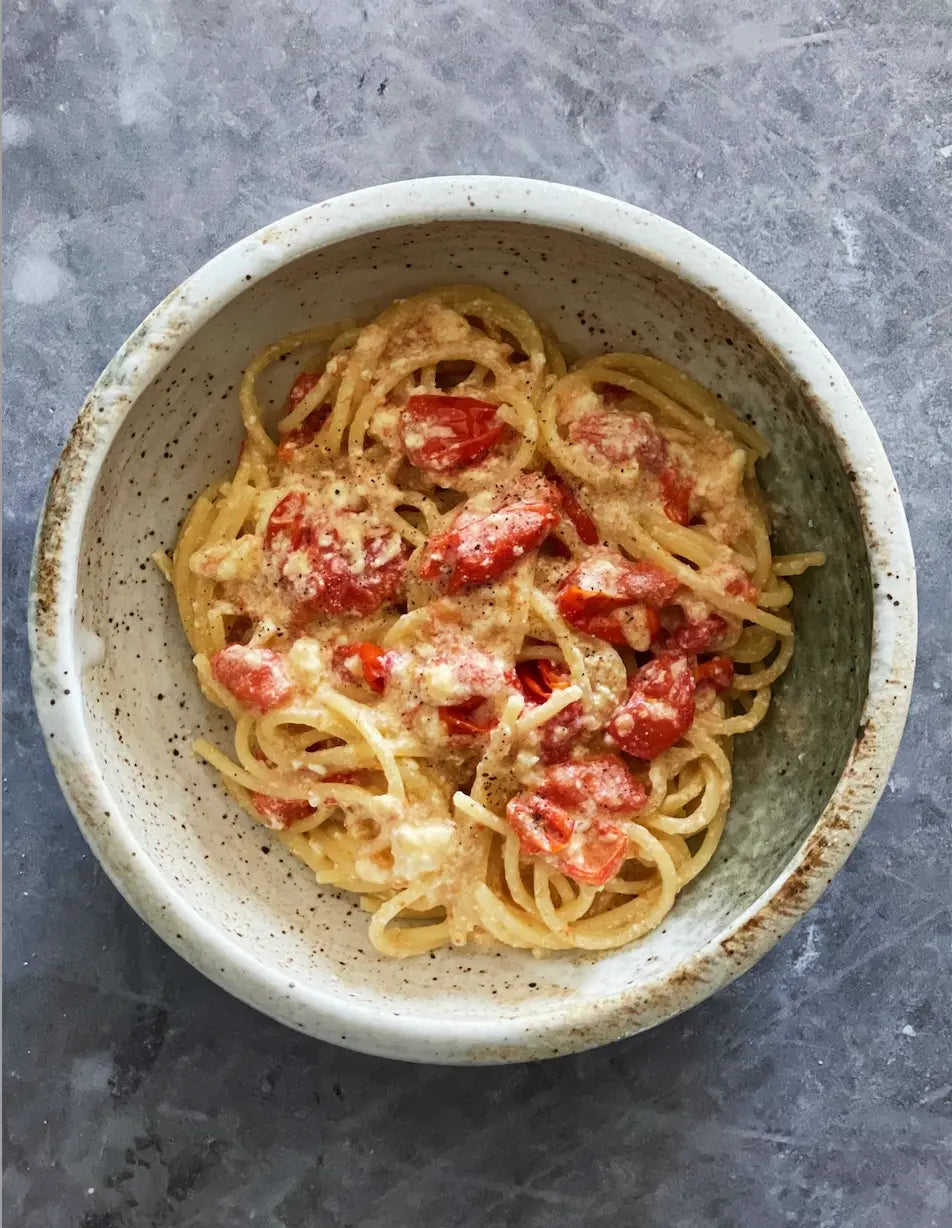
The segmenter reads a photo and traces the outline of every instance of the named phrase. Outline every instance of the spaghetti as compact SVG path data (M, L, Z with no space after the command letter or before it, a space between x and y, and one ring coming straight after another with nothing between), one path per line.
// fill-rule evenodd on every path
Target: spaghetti
M731 739L759 724L794 649L788 578L825 561L819 552L775 557L754 464L769 451L761 435L690 378L652 356L614 353L570 365L552 336L518 306L483 286L450 286L396 302L370 323L295 333L268 347L244 372L239 399L246 434L236 471L201 494L185 519L173 555L155 557L172 584L203 692L236 720L231 755L201 739L195 745L247 813L266 826L324 883L356 893L370 914L370 939L383 954L406 957L451 944L495 942L536 951L618 948L656 927L717 848L731 800ZM274 440L264 425L255 387L266 368L293 355L299 368Z

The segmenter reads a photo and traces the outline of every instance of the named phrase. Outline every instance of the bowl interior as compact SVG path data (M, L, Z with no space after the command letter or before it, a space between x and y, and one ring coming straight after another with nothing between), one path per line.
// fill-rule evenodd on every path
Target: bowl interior
M84 672L84 703L100 771L147 854L161 868L170 894L179 893L215 928L268 968L284 972L289 985L305 985L397 1015L478 1020L516 1014L528 1021L576 996L598 998L666 975L731 924L771 884L818 818L843 769L859 720L869 670L872 599L866 550L854 499L835 445L807 394L755 336L705 294L646 260L588 236L522 223L472 220L402 227L352 239L301 258L245 290L194 336L132 407L103 467L82 540L76 633L96 632L105 645L104 659ZM523 952L471 949L398 963L379 958L366 939L366 917L351 897L316 885L310 874L240 812L189 748L200 732L230 747L229 721L202 700L170 590L148 556L174 542L179 520L199 490L234 467L241 434L236 391L242 369L257 350L289 330L377 312L395 297L453 280L483 282L515 298L581 354L617 349L647 350L681 367L729 401L765 433L775 448L760 473L775 513L775 549L824 548L833 563L796 581L797 651L765 723L736 742L735 798L726 834L713 863L682 895L663 927L629 949L602 955L537 959ZM278 366L262 389L262 401L280 404L297 370L291 360Z

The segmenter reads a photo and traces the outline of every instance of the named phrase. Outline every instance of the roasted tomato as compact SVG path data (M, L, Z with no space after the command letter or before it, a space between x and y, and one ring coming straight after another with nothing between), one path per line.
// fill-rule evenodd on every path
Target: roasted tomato
M496 404L469 397L439 394L418 394L410 397L400 417L400 438L405 453L412 464L435 473L444 473L481 460L510 430L498 416Z
M276 568L281 586L300 617L312 617L318 614L370 614L386 601L397 599L403 592L406 559L400 534L365 513L327 509L304 490L290 491L273 510L265 532L265 551Z
M497 719L484 696L475 696L468 700L454 705L440 706L438 709L439 715L449 733L455 736L472 737L479 737L487 733L497 724Z
M608 726L608 733L621 749L638 758L651 760L675 743L691 727L695 714L695 681L687 656L677 653L667 653L642 666L631 680L628 697L612 716Z
M561 662L555 662L545 657L517 662L516 672L520 686L527 700L534 703L543 702L549 698L554 690L566 688L571 682L571 675L567 666Z
M720 615L713 612L695 622L688 622L672 631L668 639L668 646L679 649L690 656L708 652L724 634L728 626L727 621Z
M638 605L654 610L661 608L676 592L680 582L667 572L646 562L633 562L606 547L595 550L566 577L559 590L556 600L557 608L568 623L580 630L611 643L627 643L622 622L613 614L624 607ZM656 620L650 620L649 630L658 628Z
M283 830L314 813L314 809L306 799L283 799L256 792L250 792L250 800L255 810L265 821L268 827L278 830Z
M668 444L648 413L628 413L615 410L608 410L583 415L569 423L567 430L568 438L613 465L622 466L635 460L658 480L662 505L668 517L680 524L689 524L692 517L694 482L671 458Z
M733 681L735 669L733 660L729 657L719 656L700 663L695 667L694 674L696 684L710 684L719 692L729 688Z
M563 873L583 883L600 886L614 877L625 857L628 845L627 834L607 816L639 813L646 803L646 791L621 758L608 754L589 759L551 765L546 769L536 791L516 796L507 806L506 818L519 837L521 850L525 855L559 854L554 864Z
M639 813L644 807L648 798L644 786L635 778L625 762L618 755L604 754L589 759L552 765L546 769L540 791L553 800L571 809L592 807L611 813Z
M511 496L493 510L482 511L464 504L447 530L431 538L425 549L419 572L424 580L446 579L449 593L456 592L468 584L485 583L503 576L529 551L538 547L548 533L559 521L560 494L554 487L540 479L522 486L526 497L520 497L520 487L515 487Z
M546 466L545 476L560 492L562 499L562 510L564 515L574 526L582 542L587 545L596 545L600 539L597 527L591 516L586 512L570 487L554 467L550 464Z
M210 660L212 673L216 680L237 699L243 707L262 715L282 705L293 694L294 687L281 655L268 649L232 644L216 652Z
M507 805L506 816L507 820L519 838L521 851L526 855L547 854L557 853L566 847L573 833L575 822L563 807L539 794L522 794L512 799Z
M287 464L297 450L312 442L330 415L330 407L324 403L311 411L301 424L285 435L278 449L278 456L281 462ZM288 405L288 413L293 412L320 380L320 376L315 373L304 372L297 378L290 391Z
M601 887L615 877L626 857L628 846L628 838L624 831L615 824L602 818L597 818L572 840L557 862L557 868L564 874L582 883Z
M350 663L356 661L359 665L359 671L365 683L373 690L379 693L384 691L389 671L390 662L388 654L376 644L364 641L340 646L333 650L333 666L347 678L356 681L358 676Z

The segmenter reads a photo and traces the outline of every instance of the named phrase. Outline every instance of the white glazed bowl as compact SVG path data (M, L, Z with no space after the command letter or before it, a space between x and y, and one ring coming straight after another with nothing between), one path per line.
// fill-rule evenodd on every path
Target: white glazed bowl
M92 389L51 483L34 559L31 625L35 697L53 764L79 825L110 877L141 916L184 957L238 997L299 1030L364 1051L414 1060L473 1064L539 1058L591 1047L647 1028L700 1000L753 964L816 899L847 856L878 800L900 739L913 673L916 623L914 565L901 502L883 449L856 396L828 352L789 307L734 261L687 231L638 208L574 188L506 178L441 178L369 188L301 211L232 246L169 295L123 346ZM514 297L581 352L645 348L681 366L753 419L776 446L761 475L777 511L778 548L825 548L830 564L797 582L798 650L766 723L737 744L735 804L718 854L659 930L624 951L538 960L522 952L472 949L401 962L383 960L368 944L365 917L350 897L322 888L234 806L188 745L199 731L227 739L227 721L201 698L169 590L148 556L174 542L178 520L198 490L233 464L241 435L235 385L250 355L279 335L307 324L373 314L396 296L452 281L484 282Z

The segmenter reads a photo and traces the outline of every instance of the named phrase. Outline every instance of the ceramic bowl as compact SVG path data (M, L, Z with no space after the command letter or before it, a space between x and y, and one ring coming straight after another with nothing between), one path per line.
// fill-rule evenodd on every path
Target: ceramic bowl
M883 449L852 388L826 349L788 306L732 259L680 227L636 207L570 187L504 178L441 178L370 188L305 209L233 245L170 294L124 344L91 391L51 482L34 560L31 624L35 697L52 760L68 802L95 854L131 905L180 954L239 998L302 1032L368 1052L424 1062L481 1063L541 1058L592 1047L652 1026L697 1002L751 966L815 902L858 838L880 795L900 739L913 675L916 613L913 559L901 501ZM515 298L580 353L645 349L679 366L728 400L774 443L761 475L775 514L777 550L824 549L830 563L796 581L797 651L764 724L736 743L736 795L724 838L712 864L680 897L662 927L627 950L541 959L512 950L466 949L408 961L386 961L367 942L365 915L347 895L323 888L233 804L189 746L199 731L228 745L230 724L200 696L169 588L149 559L153 550L173 545L180 517L202 486L233 467L241 435L236 389L243 366L266 342L308 324L372 315L396 297L457 280L486 283Z

